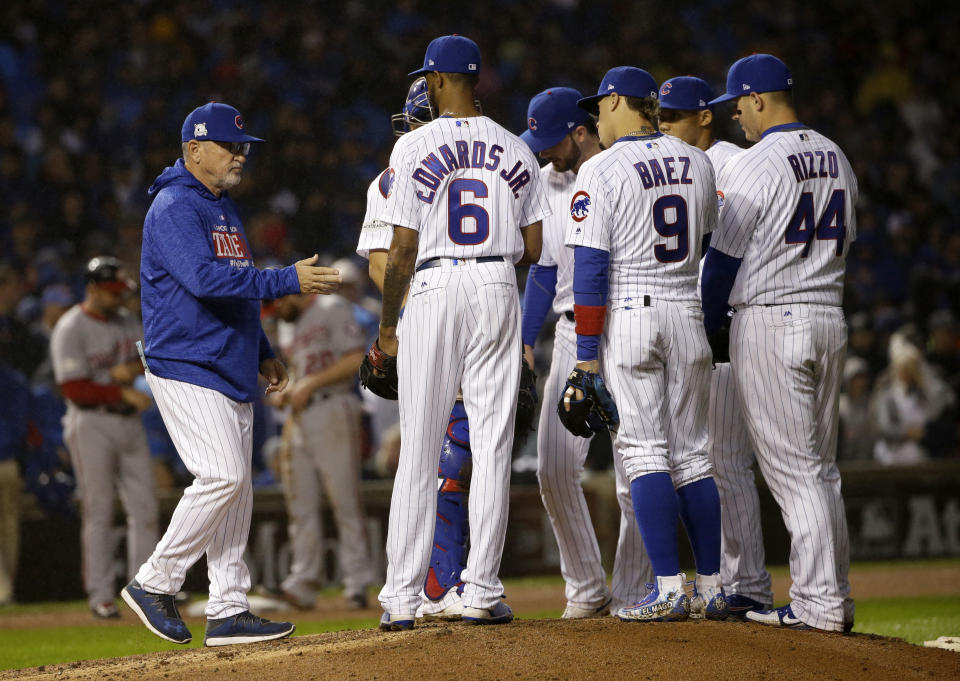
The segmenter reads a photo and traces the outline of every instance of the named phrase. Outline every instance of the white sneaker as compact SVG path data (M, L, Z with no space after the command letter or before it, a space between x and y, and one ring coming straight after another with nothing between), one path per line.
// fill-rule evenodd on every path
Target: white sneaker
M690 617L694 619L725 620L729 614L727 602L723 591L719 573L711 575L697 574L694 587L694 596L690 604Z
M582 619L609 616L611 603L612 599L608 597L602 604L596 607L586 608L580 607L571 603L568 603L561 617L563 619Z
M426 621L451 620L460 620L463 614L464 610L462 599L455 588L451 588L439 601L435 601L425 598L422 599L421 604L418 608L416 614L416 618Z

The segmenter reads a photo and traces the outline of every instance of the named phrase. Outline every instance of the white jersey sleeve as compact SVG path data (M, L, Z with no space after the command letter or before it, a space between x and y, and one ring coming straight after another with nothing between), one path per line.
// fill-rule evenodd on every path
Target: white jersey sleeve
M362 225L361 232L356 252L362 257L369 260L369 253L373 250L389 250L393 234L392 225L384 222L377 217L383 212L390 189L389 182L391 177L385 169L368 187L366 210Z
M572 310L574 302L572 288L573 266L573 250L565 246L567 224L570 222L570 205L577 177L573 171L557 172L550 163L541 169L541 174L548 201L551 209L551 215L543 221L543 245L541 258L538 264L545 266L557 266L556 292L553 302L553 310L559 314Z
M714 168L715 174L719 175L722 168L733 156L743 151L743 148L729 142L717 140L705 151Z
M551 215L536 159L522 140L488 118L480 116L460 119L442 117L400 138L391 155L392 189L380 219L386 223L416 230L420 233L417 265L434 257L469 258L500 255L511 262L519 260L524 250L521 228Z
M767 134L753 147L732 158L720 172L718 186L724 202L720 227L711 244L714 248L743 261L730 297L731 305L798 303L841 305L846 256L849 245L856 237L855 206L859 189L850 164L838 146L826 137L808 128L793 128Z
M571 201L566 245L583 246L609 251L610 257L608 298L613 305L647 295L665 300L696 300L700 245L703 235L715 229L717 218L717 198L713 166L704 152L681 141L658 133L650 136L624 139L588 161L581 167Z

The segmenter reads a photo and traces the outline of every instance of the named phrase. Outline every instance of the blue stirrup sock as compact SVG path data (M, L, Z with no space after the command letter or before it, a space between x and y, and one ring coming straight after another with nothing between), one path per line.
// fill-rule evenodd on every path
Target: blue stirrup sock
M710 575L719 572L721 551L721 509L718 491L713 477L708 477L683 486L676 490L680 508L679 512L688 535L694 555L698 574Z
M630 485L634 511L642 538L656 576L676 576L679 572L677 525L680 505L669 472L644 474L633 480Z

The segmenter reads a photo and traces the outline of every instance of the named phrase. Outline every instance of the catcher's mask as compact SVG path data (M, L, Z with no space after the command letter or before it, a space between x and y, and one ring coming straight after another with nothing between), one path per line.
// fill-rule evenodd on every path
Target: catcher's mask
M435 112L429 99L426 81L423 76L413 81L408 91L405 103L400 113L391 116L392 127L395 135L399 137L411 130L411 123L423 125L435 119Z

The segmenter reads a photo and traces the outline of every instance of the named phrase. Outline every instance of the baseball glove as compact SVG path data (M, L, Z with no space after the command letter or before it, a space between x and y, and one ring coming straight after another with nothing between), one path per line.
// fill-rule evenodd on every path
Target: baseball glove
M712 352L713 364L724 363L730 362L729 349L729 337L733 312L730 309L727 313L719 329L713 333L708 335L707 339Z
M520 384L519 388L515 424L514 447L521 446L525 443L530 431L534 430L533 422L539 398L536 386L537 376L524 357L522 360Z
M373 393L385 399L392 400L398 400L398 381L397 358L384 352L375 341L365 356L359 370L359 377L361 385Z
M600 375L575 368L568 377L565 388L557 405L558 416L562 424L573 434L582 437L589 438L605 429L615 433L619 426L619 414L615 403ZM582 400L576 398L577 389L583 392Z

